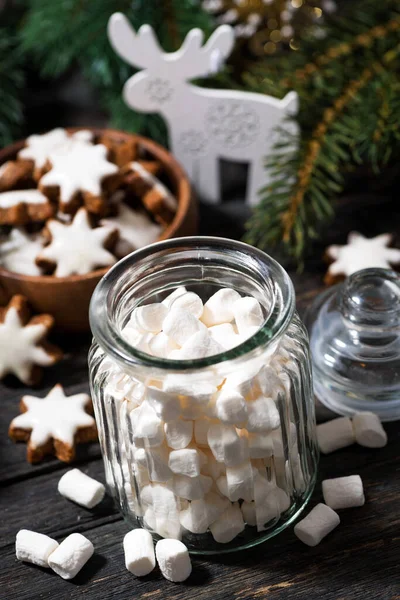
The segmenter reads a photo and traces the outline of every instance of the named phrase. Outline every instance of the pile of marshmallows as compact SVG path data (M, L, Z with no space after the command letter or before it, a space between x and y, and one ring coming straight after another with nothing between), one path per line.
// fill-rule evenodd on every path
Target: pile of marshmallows
M340 524L340 519L335 510L362 506L365 502L362 480L358 474L349 476L322 481L322 490L325 504L320 503L302 520L296 524L294 531L296 536L307 545L316 546L327 535ZM317 426L317 437L320 450L324 455L356 443L369 448L379 448L387 445L387 435L383 428L379 418L376 414L369 412L361 412L354 415L352 420L348 417L337 418Z
M157 559L161 573L167 579L173 582L182 582L190 576L192 568L187 548L181 541L174 539L165 539L158 541L154 550L153 540L150 533L143 529L136 529L125 535L123 543L126 569L138 577L148 575L155 567ZM73 579L93 554L94 550L92 543L80 533L73 533L60 544L55 540L45 535L28 530L22 530L17 533L16 544L16 553L17 559L52 569L64 579ZM295 535L308 546L315 546L340 523L339 515L334 511L363 505L365 501L362 481L359 475L323 480L322 487L325 504L320 503L302 520L294 528ZM346 417L336 419L318 426L317 430L319 445L322 452L327 453L356 442L364 446L375 448L384 446L387 442L387 437L378 418L374 413L357 413L352 421ZM102 501L106 490L101 483L89 477L77 469L72 469L63 475L58 484L58 491L65 497L87 508L92 508Z
M140 487L140 507L132 499L134 514L144 517L145 525L163 537L180 539L183 529L195 534L204 534L209 530L217 543L229 543L244 530L245 522L263 532L267 523L289 508L290 499L286 491L267 478L266 462L283 448L279 413L273 397L282 385L275 372L263 362L257 366L258 371L252 374L249 365L225 378L210 369L210 378L200 382L194 376L186 377L182 374L168 373L162 381L147 380L133 401L134 394L129 394L129 417L132 424L133 450L133 468ZM141 306L134 310L122 334L130 343L145 352L159 357L179 360L204 358L235 347L259 330L265 319L260 303L251 296L242 297L233 289L223 288L210 297L204 305L199 295L180 287L162 302ZM115 397L112 382L108 392Z
M237 291L229 288L222 288L212 295L204 305L201 299L196 293L187 291L182 285L161 302L140 306L133 311L129 323L124 329L123 334L127 341L140 350L156 357L178 360L190 360L203 358L221 353L237 346L257 332L265 320L260 303L252 296L241 297Z
M74 578L94 553L93 544L85 537L78 533L71 534L60 544L49 536L29 530L24 529L19 531L16 537L16 556L18 560L31 563L46 568L50 568L64 579L68 580ZM161 540L157 543L155 551L151 534L142 528L128 532L123 541L126 569L137 576L144 576L148 574L154 569L157 559L161 573L167 579L173 582L181 582L188 578L192 569L189 554L185 545L178 540L172 539ZM72 469L62 476L58 485L58 490L60 494L80 505L90 509L101 502L105 494L105 489L104 485L83 473L78 469Z

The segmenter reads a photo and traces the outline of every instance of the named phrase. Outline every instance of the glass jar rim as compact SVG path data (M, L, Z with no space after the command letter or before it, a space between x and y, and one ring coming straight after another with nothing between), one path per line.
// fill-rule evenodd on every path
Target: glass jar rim
M224 238L209 236L193 236L170 239L158 242L136 250L115 264L103 277L94 290L90 304L89 315L91 329L95 340L107 354L118 362L131 367L146 367L162 371L196 371L222 363L234 364L244 358L255 358L269 345L282 335L291 322L295 308L295 295L292 281L283 267L274 259L260 250L243 242ZM166 254L173 250L207 250L239 252L257 261L265 276L274 270L274 281L279 287L279 295L274 294L268 316L259 330L245 341L231 349L206 358L183 360L156 357L141 351L131 345L121 334L110 312L110 294L124 272L130 267L158 254Z

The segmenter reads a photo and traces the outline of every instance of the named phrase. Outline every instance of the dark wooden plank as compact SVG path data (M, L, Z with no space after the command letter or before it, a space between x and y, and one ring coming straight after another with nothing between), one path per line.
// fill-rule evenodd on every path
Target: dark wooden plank
M400 548L398 501L400 490L399 465L397 451L400 441L400 432L397 423L386 426L389 436L389 446L380 450L370 450L355 446L322 458L318 483L310 505L321 500L320 481L325 478L359 472L364 482L367 501L364 507L340 512L341 525L316 548L307 548L296 539L291 528L274 539L254 549L231 555L193 559L193 574L186 584L173 585L163 580L158 570L140 581L125 571L122 547L123 536L129 527L111 511L93 515L57 496L54 490L58 474L54 473L38 477L32 487L30 482L21 482L8 487L6 496L1 499L0 510L3 517L0 533L3 543L0 552L0 598L9 600L70 599L81 598L109 600L154 599L168 597L179 600L191 597L207 600L222 600L232 596L235 600L272 598L278 600L285 600L289 597L298 600L340 600L393 600L399 597L398 563ZM48 571L16 562L14 555L14 535L21 526L31 527L60 539L72 531L81 531L94 543L97 553L73 582L65 582ZM90 464L89 473L96 474L101 470L101 462Z

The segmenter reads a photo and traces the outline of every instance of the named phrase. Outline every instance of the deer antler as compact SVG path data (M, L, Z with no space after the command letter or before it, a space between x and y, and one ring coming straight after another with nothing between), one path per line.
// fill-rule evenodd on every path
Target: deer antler
M153 30L151 26L147 25L141 26L137 34L126 17L121 13L114 13L110 18L108 24L108 34L109 40L114 49L125 61L133 66L141 68L148 68L160 63L163 52L159 45Z

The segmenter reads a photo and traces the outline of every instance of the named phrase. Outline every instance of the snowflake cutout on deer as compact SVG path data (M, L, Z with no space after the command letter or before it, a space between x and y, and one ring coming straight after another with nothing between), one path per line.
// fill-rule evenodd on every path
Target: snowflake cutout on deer
M220 159L236 162L248 162L250 167L247 187L246 202L253 205L258 202L258 190L269 183L270 177L264 166L265 159L270 153L279 129L284 130L296 139L297 127L288 118L297 112L298 99L296 92L290 92L281 100L270 96L242 91L201 88L191 83L192 79L209 75L220 67L231 52L234 44L234 34L230 25L219 26L203 46L203 31L196 29L189 31L180 49L172 53L165 53L159 45L153 30L150 25L142 25L137 34L123 14L117 12L111 16L108 26L108 35L113 48L127 63L142 70L131 77L124 86L123 96L128 106L139 112L160 113L167 122L171 149L186 171L201 197L210 202L217 203L220 199L221 191L219 167Z

